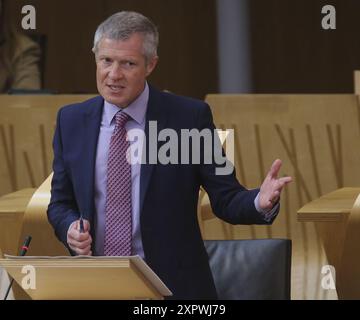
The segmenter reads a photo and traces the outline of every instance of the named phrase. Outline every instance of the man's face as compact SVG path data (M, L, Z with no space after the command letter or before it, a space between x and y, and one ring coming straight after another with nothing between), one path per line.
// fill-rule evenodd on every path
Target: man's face
M105 100L120 107L125 108L140 95L144 89L146 77L152 72L156 65L158 57L154 57L146 63L143 51L143 37L140 33L135 33L126 40L113 40L105 38L100 41L96 55L97 72L96 73L98 90Z

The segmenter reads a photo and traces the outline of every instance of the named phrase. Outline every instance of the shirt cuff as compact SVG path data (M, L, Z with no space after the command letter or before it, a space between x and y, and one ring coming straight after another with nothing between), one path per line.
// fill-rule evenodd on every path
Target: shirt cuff
M254 200L254 204L257 211L262 214L265 220L267 221L271 221L274 216L277 215L280 204L279 200L271 209L261 209L259 203L259 192Z

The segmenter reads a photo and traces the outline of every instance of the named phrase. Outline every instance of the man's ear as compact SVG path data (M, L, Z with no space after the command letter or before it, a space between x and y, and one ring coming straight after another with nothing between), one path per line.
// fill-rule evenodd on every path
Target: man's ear
M148 61L146 68L146 77L150 75L155 68L158 62L159 58L158 56L155 56L151 58L150 61Z

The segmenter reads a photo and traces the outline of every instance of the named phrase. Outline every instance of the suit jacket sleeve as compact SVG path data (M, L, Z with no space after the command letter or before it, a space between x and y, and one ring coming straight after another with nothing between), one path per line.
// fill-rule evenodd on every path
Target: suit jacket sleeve
M71 223L78 219L79 219L79 211L76 202L71 179L69 172L64 161L63 148L61 129L61 110L59 110L57 118L57 123L53 141L54 156L53 169L54 174L53 176L51 188L51 199L49 204L47 213L50 224L52 225L59 240L63 242L66 247L72 252L67 243L67 232Z
M271 224L277 215L275 214L269 219L262 213L258 212L255 207L254 201L259 191L259 189L248 190L240 184L236 178L235 169L229 175L216 175L215 167L222 167L216 164L213 157L212 164L206 164L202 163L200 167L201 182L209 197L212 209L215 215L227 222L233 224ZM206 103L199 113L199 131L205 128L209 128L215 134L215 128L210 108ZM218 139L217 134L214 138Z

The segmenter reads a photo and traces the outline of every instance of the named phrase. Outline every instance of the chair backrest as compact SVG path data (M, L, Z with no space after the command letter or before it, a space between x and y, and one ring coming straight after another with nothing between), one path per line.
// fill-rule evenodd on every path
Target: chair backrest
M0 195L4 195L19 190L26 188L36 188L46 179L51 172L53 154L52 147L52 139L54 132L57 112L61 106L87 100L95 95L65 95L0 95L0 174L1 178L0 189Z
M292 244L290 239L256 239L254 240L205 240L204 243L209 256L209 261L219 299L224 300L283 300L290 299L291 267L291 258Z
M51 187L52 173L48 177L35 192L30 200L24 213L22 229L20 240L19 247L26 236L31 235L33 238L27 254L31 256L65 256L70 254L63 245L56 237L54 231L47 218L47 208L50 201L51 194L50 191Z

